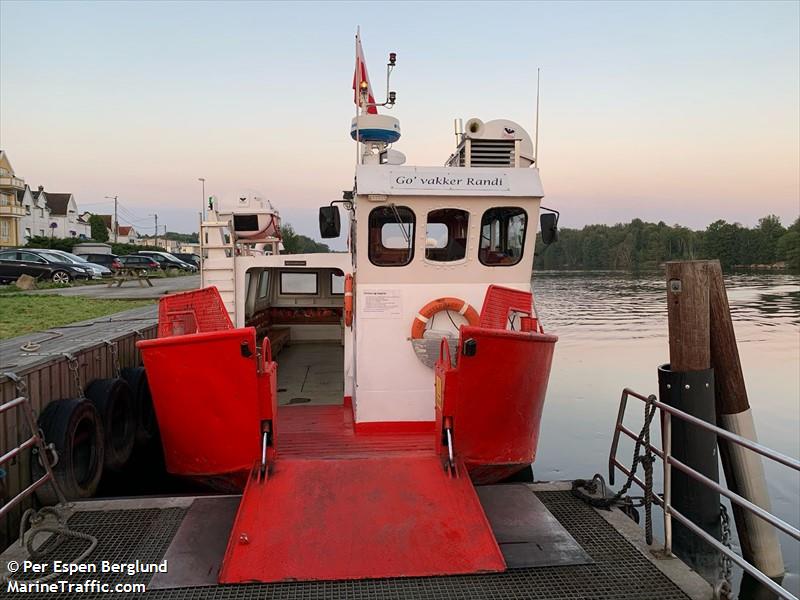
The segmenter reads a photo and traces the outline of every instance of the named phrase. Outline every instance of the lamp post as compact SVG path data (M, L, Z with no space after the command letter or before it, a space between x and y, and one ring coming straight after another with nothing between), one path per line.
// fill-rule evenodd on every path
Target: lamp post
M202 188L202 202L201 206L202 210L201 215L202 213L203 220L205 220L205 214L206 216L205 209L205 201L206 203L205 194L205 178L201 177L197 180L201 182Z
M112 227L114 238L114 242L117 243L118 239L118 225L117 218L118 200L118 196L105 196L106 199L114 199L114 217Z

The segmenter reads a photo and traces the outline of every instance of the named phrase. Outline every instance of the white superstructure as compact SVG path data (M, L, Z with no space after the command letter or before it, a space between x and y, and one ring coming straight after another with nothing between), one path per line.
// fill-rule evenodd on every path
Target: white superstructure
M443 337L454 337L466 318L479 312L488 286L492 283L529 292L542 188L530 135L519 124L506 120L456 122L456 149L442 167L405 166L405 156L392 147L400 138L399 120L376 112L377 107L393 108L396 95L387 89L387 101L376 105L365 76L355 92L359 113L352 121L350 135L358 144L355 186L343 199L319 210L322 237L338 237L344 219L348 253L280 255L272 207L244 197L225 208L214 207L203 227L203 285L216 285L236 326L253 326L279 349L288 343L299 353L301 344L336 342L342 350L343 395L352 401L356 425L388 421L416 423L434 421L431 355ZM429 302L444 298L458 303L460 310L431 311ZM411 331L416 318L427 327ZM546 229L555 233L555 219L549 219ZM387 66L387 76L396 62L393 53Z

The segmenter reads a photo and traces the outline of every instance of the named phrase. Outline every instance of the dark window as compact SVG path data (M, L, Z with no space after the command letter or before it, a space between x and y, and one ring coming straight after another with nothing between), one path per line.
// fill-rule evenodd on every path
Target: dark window
M280 293L283 295L316 295L318 292L318 281L316 272L281 272L280 277Z
M469 216L469 212L459 209L438 209L428 213L426 241L426 259L439 262L457 261L465 258L467 247Z
M482 217L481 226L481 235L479 253L479 259L482 264L490 266L508 266L515 265L521 260L524 248L527 222L527 214L522 208L514 207L497 207L486 211Z
M415 216L412 210L407 207L390 205L376 208L370 211L368 229L369 227L368 255L371 262L378 266L403 266L409 264L413 258L414 252Z
M39 255L33 253L27 252L19 252L19 256L20 260L30 262L42 263L51 262L58 262L54 260L49 260Z
M3 260L19 260L17 257L17 252L15 251L2 251L4 252L0 252L0 259Z
M258 215L233 215L234 223L234 229L237 231L259 231Z

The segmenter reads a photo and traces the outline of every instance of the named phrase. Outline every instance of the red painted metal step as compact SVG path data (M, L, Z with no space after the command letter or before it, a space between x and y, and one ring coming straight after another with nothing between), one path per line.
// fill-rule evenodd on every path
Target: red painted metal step
M231 535L220 575L220 583L269 582L292 580L331 580L440 575L504 571L506 566L476 493L463 466L460 477L450 479L436 456L395 456L367 458L278 460L268 480L261 482L251 479L244 493Z

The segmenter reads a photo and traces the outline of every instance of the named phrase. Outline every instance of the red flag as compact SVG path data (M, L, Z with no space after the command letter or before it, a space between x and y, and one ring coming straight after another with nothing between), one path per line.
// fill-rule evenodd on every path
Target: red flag
M354 77L353 81L354 97L354 101L357 106L361 107L361 97L360 90L362 82L366 82L367 88L367 101L369 105L366 112L373 114L378 113L374 97L368 75L362 46L360 38L360 31L356 36L356 57Z

